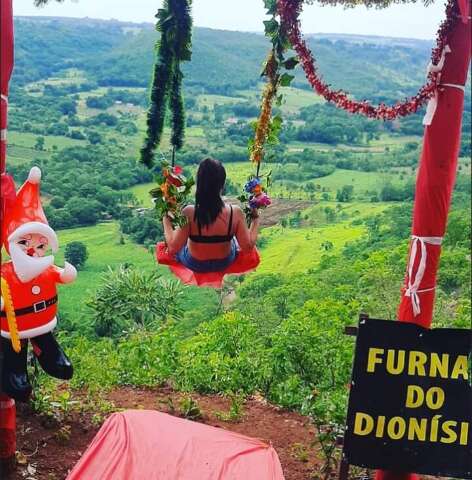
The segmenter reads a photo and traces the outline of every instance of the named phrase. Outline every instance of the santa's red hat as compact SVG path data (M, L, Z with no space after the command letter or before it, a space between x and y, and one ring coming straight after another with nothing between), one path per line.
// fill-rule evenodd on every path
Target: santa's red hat
M41 170L37 167L33 167L30 171L27 179L18 192L14 204L7 210L3 224L2 241L8 253L9 251L9 245L25 235L32 234L39 234L45 236L48 240L53 252L58 251L58 241L56 233L49 225L42 207L40 196L40 190L39 186L41 178Z

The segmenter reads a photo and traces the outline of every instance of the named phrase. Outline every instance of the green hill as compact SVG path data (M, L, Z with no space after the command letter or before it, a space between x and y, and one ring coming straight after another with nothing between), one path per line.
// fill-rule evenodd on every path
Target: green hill
M17 17L15 22L17 63L15 73L15 82L24 83L59 74L66 68L74 67L87 72L88 81L95 81L104 86L134 86L147 87L151 77L151 71L157 34L151 24L134 24L86 19ZM402 97L416 90L424 82L424 69L429 57L429 44L423 41L393 42L381 38L365 38L332 35L328 38L309 37L309 43L313 48L321 69L327 80L336 87L348 89L358 96L367 96L374 99ZM269 46L267 39L260 34L196 28L194 32L193 61L185 67L186 83L187 88L196 88L211 93L222 93L226 94L257 85L262 64ZM297 85L306 85L302 72L298 72Z

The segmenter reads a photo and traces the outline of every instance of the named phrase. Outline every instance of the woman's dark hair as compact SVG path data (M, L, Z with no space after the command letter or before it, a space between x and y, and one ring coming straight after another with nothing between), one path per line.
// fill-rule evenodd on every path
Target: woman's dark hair
M195 202L195 214L194 219L200 228L213 224L224 207L224 202L220 196L226 180L226 172L224 167L220 161L212 158L206 158L200 163L197 174Z

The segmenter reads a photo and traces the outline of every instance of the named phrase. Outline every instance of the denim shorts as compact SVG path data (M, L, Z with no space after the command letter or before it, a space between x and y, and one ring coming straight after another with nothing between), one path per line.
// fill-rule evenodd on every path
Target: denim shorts
M224 270L230 266L236 259L238 251L238 247L236 239L231 240L231 252L226 258L218 259L199 260L192 257L186 244L176 255L177 261L194 272L199 273L219 272Z

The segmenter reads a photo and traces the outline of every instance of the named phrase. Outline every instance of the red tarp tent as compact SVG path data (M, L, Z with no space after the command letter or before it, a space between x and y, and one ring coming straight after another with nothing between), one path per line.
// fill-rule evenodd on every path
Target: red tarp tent
M155 411L128 411L111 415L102 427L79 462L66 480L216 480L284 480L283 472L276 452L273 447L257 439L250 438L233 432L185 420Z

